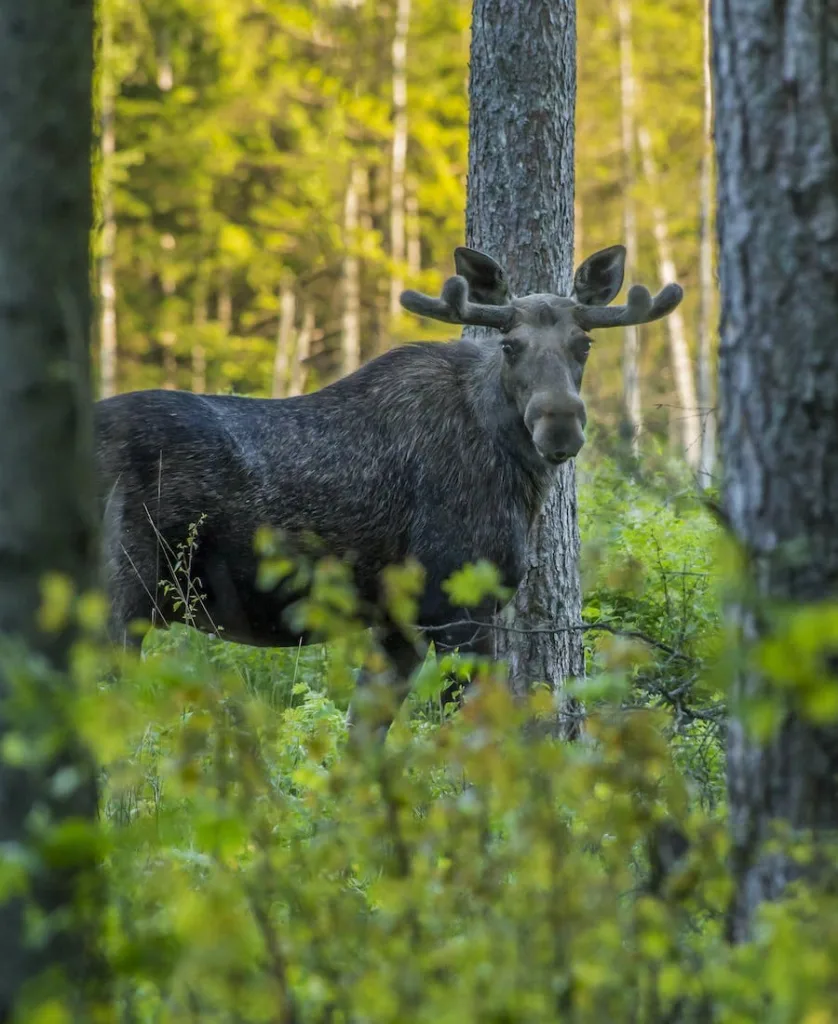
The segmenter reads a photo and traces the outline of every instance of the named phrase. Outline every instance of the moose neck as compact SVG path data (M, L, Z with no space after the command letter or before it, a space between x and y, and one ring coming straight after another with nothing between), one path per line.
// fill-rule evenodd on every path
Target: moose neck
M498 337L490 336L477 339L465 339L466 343L474 347L477 356L470 364L468 390L471 403L478 420L490 436L504 461L518 478L532 520L537 515L555 477L555 469L545 462L537 452L517 405L504 386L502 372L504 358Z

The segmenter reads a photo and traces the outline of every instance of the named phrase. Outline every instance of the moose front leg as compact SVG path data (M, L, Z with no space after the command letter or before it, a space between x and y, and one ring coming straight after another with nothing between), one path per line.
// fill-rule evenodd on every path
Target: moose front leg
M365 667L361 672L348 711L348 725L351 744L357 749L365 749L371 745L379 747L383 744L391 725L410 690L413 673L423 661L426 648L407 638L400 631L394 630L385 634L379 641L388 665L382 673L374 673Z

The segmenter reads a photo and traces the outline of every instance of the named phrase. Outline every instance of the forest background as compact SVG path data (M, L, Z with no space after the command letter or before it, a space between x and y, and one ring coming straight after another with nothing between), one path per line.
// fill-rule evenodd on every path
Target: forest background
M419 322L399 309L398 294L406 284L435 294L452 267L452 249L463 241L468 137L468 58L470 3L462 0L249 0L104 0L99 90L102 120L99 383L99 394L156 386L275 396L315 389L393 345L416 339L451 337L450 327ZM709 472L712 468L712 395L715 286L710 268L711 206L703 11L700 0L588 0L578 11L576 250L578 258L618 241L629 245L628 283L677 278L687 289L683 307L673 318L642 328L636 370L632 354L638 342L610 331L601 337L585 383L595 438L611 452L617 440L640 435ZM710 424L702 460L700 434Z

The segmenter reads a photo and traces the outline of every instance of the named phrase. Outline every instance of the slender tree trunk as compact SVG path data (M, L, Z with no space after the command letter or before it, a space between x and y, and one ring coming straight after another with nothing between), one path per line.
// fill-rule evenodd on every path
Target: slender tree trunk
M110 66L112 29L107 11L102 14L102 69L100 75L102 171L102 231L99 279L100 299L100 394L104 399L115 394L117 385L117 342L115 264L116 226L113 195L113 166L116 146L115 131L115 87Z
M177 386L177 359L175 349L177 341L177 333L170 327L161 332L160 338L163 349L163 380L162 387L167 390L174 390ZM163 281L163 292L168 300L174 295L175 287L174 283L164 272Z
M678 398L680 435L684 457L689 467L695 471L698 467L701 451L701 424L697 401L693 368L682 311L679 306L666 319L666 327L669 337L673 375ZM649 133L645 125L639 123L637 133L642 161L643 174L651 187L655 198L652 209L654 234L658 257L659 276L662 284L677 280L666 214L660 199L660 182Z
M354 165L351 171L345 199L344 216L344 239L345 253L343 267L343 304L341 353L342 357L341 373L345 376L360 367L361 304L360 271L360 259L357 253L357 237L359 222L360 199L365 177L363 169L360 165Z
M315 327L314 310L312 303L304 303L302 321L297 337L295 357L292 364L289 391L289 395L299 395L304 393L307 369L307 361L309 357Z
M420 215L418 198L415 187L408 191L406 206L407 260L407 266L410 277L415 279L421 271L422 265L421 232Z
M390 317L398 316L400 310L399 297L404 287L403 270L406 259L406 203L405 178L408 138L407 94L407 48L411 0L395 0L395 29L392 47L392 82L393 132L391 162L390 233L392 267L390 285Z
M288 393L293 355L292 349L296 306L295 294L291 282L286 280L281 285L279 291L279 314L273 375L272 394L274 398L284 397Z
M506 269L513 292L558 291L571 294L573 265L574 196L574 121L576 82L575 4L569 0L473 0L470 94L471 100L467 224L468 243L493 255ZM508 613L520 628L551 622L559 627L579 621L581 612L575 471L572 461L560 469L557 482L532 533L527 574ZM579 632L498 633L498 653L509 661L512 684L518 692L526 691L531 683L543 680L559 692L567 679L585 672Z
M712 217L713 192L712 183L713 148L712 137L712 90L710 60L710 33L709 16L710 0L704 0L704 132L700 187L701 210L700 215L698 369L698 401L702 427L701 450L698 477L699 486L703 489L712 483L716 454L716 416L714 405L712 340L714 305Z
M0 127L0 431L0 657L1 740L13 733L27 752L51 751L19 765L0 758L0 843L26 865L28 890L25 898L5 891L0 906L0 1020L11 1022L15 1005L22 997L29 1006L64 996L72 1020L94 1020L90 988L101 981L95 947L95 906L99 906L94 844L75 844L72 858L43 857L51 832L71 819L95 829L97 810L95 773L75 734L68 710L69 660L75 636L74 618L48 629L38 615L45 576L59 573L78 591L94 585L97 554L92 454L90 357L91 302L93 1L68 3L63 0L1 0L0 5L0 74L3 82ZM29 908L50 924L32 934ZM36 1019L19 1005L20 1019ZM24 699L8 701L25 686Z
M838 8L827 0L782 4L767 0L727 0L712 6L721 324L719 391L724 506L733 531L749 557L755 601L743 598L733 612L746 648L766 635L771 623L768 608L834 600L838 594L838 286L838 47L826 43L838 37ZM838 726L813 723L804 716L796 669L818 664L818 653L788 647L785 659L774 659L780 682L769 685L752 658L736 677L728 736L728 789L736 892L730 930L736 940L749 935L759 903L779 897L801 869L787 856L761 849L777 821L792 841L811 830L816 838L834 839L838 825ZM761 743L747 730L749 706L768 699L782 710L782 724L771 738ZM822 686L834 689L834 649L822 650Z
M627 278L630 283L637 271L638 255L636 212L634 193L635 175L635 127L636 123L635 88L632 54L632 37L630 0L617 0L620 41L621 117L623 155L623 202L624 240L627 252L626 267ZM634 455L639 456L639 440L642 427L642 411L640 377L640 329L637 325L624 328L623 351L623 387L625 431Z
M198 340L193 344L191 352L192 374L192 393L200 394L206 392L207 384L207 363L205 346L200 339L200 332L205 328L208 318L209 282L205 273L200 271L195 286L195 300L193 320L199 334Z
M230 335L233 330L233 308L231 275L229 271L223 271L220 280L217 298L217 318L225 334Z

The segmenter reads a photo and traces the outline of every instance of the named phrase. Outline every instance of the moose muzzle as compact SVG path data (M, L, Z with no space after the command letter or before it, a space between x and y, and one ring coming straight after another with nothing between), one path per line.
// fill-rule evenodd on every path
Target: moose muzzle
M543 392L533 395L526 407L524 421L539 454L547 461L553 464L560 464L576 456L585 443L584 429L586 422L586 413L584 404L578 396L569 395L560 399L550 393Z

